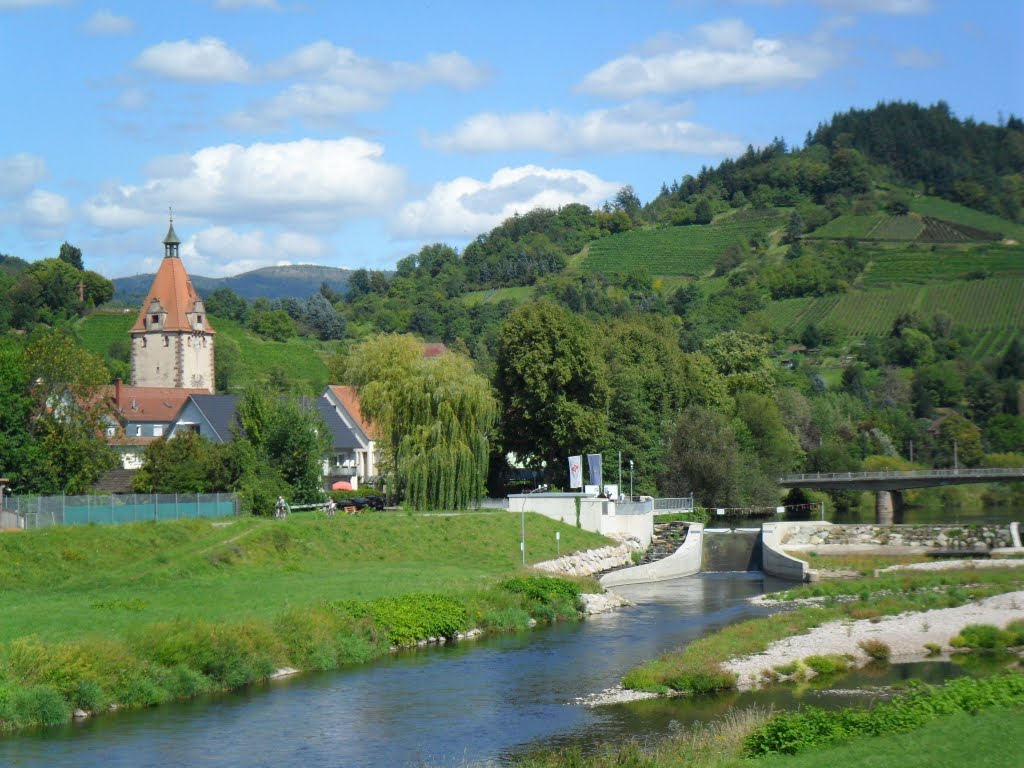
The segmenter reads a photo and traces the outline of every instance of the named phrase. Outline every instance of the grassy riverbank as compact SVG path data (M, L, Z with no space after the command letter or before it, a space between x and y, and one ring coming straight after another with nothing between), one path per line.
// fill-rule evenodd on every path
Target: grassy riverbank
M397 645L471 629L500 630L526 626L528 622L574 618L578 585L562 580L509 578L521 574L520 517L499 512L427 517L385 513L351 517L296 516L288 520L238 519L227 525L199 521L105 527L91 526L0 534L0 574L5 619L0 628L0 730L67 720L73 707L96 711L112 706L145 706L263 680L277 668L324 669L364 661ZM560 532L563 552L607 545L605 538L531 514L527 521L527 553L534 562L556 556L555 531Z

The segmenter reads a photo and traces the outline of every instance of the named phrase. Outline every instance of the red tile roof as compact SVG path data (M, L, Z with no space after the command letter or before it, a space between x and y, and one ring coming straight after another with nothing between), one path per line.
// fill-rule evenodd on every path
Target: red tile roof
M200 298L193 286L180 258L173 256L163 258L135 324L131 329L132 333L146 331L145 318L153 300L157 299L167 313L162 328L168 331L189 331L193 330L185 314L192 311L195 301ZM203 317L203 330L208 333L214 333L207 316Z
M163 387L142 387L117 384L102 388L103 396L113 401L114 409L120 418L134 422L166 422L174 419L189 396L193 394L210 394L206 388L190 389Z
M330 385L331 390L356 422L357 426L372 440L378 439L375 425L363 416L359 396L355 387L346 385Z

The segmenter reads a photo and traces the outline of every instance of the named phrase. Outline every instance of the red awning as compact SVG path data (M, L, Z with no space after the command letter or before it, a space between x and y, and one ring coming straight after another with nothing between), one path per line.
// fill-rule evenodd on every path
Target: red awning
M332 490L354 490L350 481L337 481L331 485Z

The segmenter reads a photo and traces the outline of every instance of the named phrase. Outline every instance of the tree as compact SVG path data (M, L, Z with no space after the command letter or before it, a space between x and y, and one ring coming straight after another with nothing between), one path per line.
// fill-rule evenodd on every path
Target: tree
M172 438L164 437L148 445L145 450L142 466L132 479L132 490L141 493L208 493L234 491L241 474L241 468L232 453L232 443L213 443L191 431L187 431Z
M109 400L101 396L100 388L108 381L108 372L100 358L76 346L70 337L59 331L51 331L37 338L27 349L31 405L29 428L34 445L21 487L36 493L63 493L71 495L85 493L102 474L116 466L116 456L101 437L107 424L113 421Z
M353 349L346 364L345 380L359 388L362 411L384 433L384 466L389 478L389 489L402 492L410 505L417 509L464 509L483 495L490 454L489 436L497 414L497 406L487 380L475 372L470 359L453 351L435 358L423 358L423 343L414 337L389 335L370 338Z
M204 302L207 312L217 317L222 317L244 323L248 312L248 305L245 299L229 288L219 288L208 295Z
M568 456L596 450L607 443L607 411L609 388L606 367L600 353L603 346L590 322L550 302L541 301L523 305L512 313L502 326L498 339L496 387L501 405L504 447L529 465L540 468L545 461L550 469L546 474L551 478Z
M0 410L0 475L10 478L19 487L28 470L32 442L29 426L32 413L32 401L29 395L31 380L29 360L22 343L12 337L0 338L0 402L4 403Z
M82 250L65 241L60 247L58 256L59 260L69 264L79 271L84 271L84 267L82 254Z
M733 429L725 415L700 405L691 405L684 410L676 424L665 460L667 470L660 483L663 492L671 496L693 495L701 506L738 506L742 503L737 482L741 462L739 446Z
M257 386L250 386L238 404L237 412L240 429L235 438L251 444L260 463L276 472L291 488L293 500L303 502L315 502L322 499L322 460L331 446L331 437L314 403L293 397L278 397Z
M735 331L728 331L712 338L705 342L703 349L721 375L725 376L730 392L735 393L743 389L768 395L774 391L776 383L776 373L770 359L768 344L760 337Z
M973 467L979 464L984 455L981 437L981 430L975 425L956 412L951 412L943 418L936 435L933 460L937 467L953 467L954 463L960 466Z

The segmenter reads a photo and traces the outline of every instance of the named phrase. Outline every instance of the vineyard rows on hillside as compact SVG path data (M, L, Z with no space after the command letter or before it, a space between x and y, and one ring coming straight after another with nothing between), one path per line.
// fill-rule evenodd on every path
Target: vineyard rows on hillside
M914 282L919 283L943 280L963 279L973 274L978 276L989 275L1024 274L1024 247L995 245L982 248L935 248L918 246L907 249L880 250L872 256L871 262L862 282L867 286Z
M696 225L634 230L592 242L583 266L589 270L611 272L625 272L637 268L643 268L653 275L680 275L699 276L709 271L718 255L731 244L749 242L752 237L766 234L784 223L784 217L776 211L763 211L752 214L708 225Z
M1006 220L990 214L985 213L936 197L921 196L913 198L910 205L912 211L959 225L993 233L997 233L1004 237L1024 242L1024 226Z
M813 299L801 298L773 302L766 307L764 314L771 328L790 337L797 335L810 323L829 325L841 333L853 337L886 335L890 330L897 316L906 311L922 311L926 307L932 313L941 311L951 316L956 324L972 330L1009 329L1019 333L1024 327L1024 278L1007 277L998 279L958 281L857 292Z

